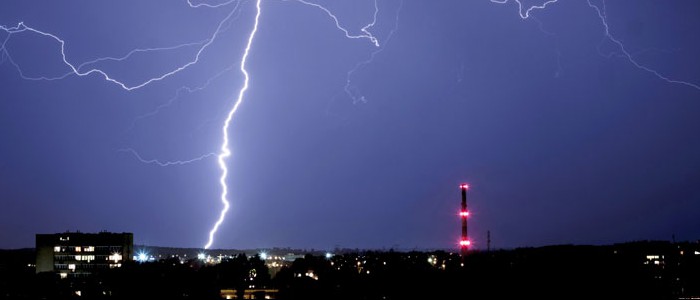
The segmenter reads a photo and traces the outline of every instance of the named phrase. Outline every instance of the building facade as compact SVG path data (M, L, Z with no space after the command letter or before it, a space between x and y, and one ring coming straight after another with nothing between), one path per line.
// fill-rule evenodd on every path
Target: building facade
M94 233L66 232L53 234L36 234L36 272L55 272L60 274L61 278L86 276L97 271L112 268L120 267L124 261L131 260L133 253L133 233L114 233L106 232Z

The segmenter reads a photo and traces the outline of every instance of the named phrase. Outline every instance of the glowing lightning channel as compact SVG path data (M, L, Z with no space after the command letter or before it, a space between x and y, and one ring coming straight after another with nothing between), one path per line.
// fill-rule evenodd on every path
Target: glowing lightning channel
M364 26L361 30L363 34L354 35L350 34L348 30L341 25L337 17L330 10L319 4L310 2L303 0L295 0L300 3L318 8L324 11L327 15L333 19L337 28L345 33L346 38L353 39L369 39L376 47L380 47L378 39L368 30L376 25L378 10L379 12L377 1L375 0L374 3L375 10L372 22Z
M234 69L238 63L234 63L224 69L208 79L207 79L205 83L199 86L194 87L182 86L175 91L175 95L169 99L164 103L159 105L151 111L135 117L131 124L127 130L127 132L133 129L138 121L156 115L162 110L172 105L181 96L183 92L190 94L206 89L214 80L226 73ZM234 9L238 11L238 14L231 20L237 20L241 14L241 10L237 10L240 4L240 0L236 0L238 1ZM234 1L230 1L216 6L211 6L203 5L207 7L219 7ZM201 4L194 6L188 1L191 7L197 8L203 4ZM198 43L184 44L186 45L204 43L209 40L205 40ZM221 29L221 32L226 31L228 27ZM131 52L137 51L135 50Z
M222 223L229 208L231 203L227 200L228 188L226 182L228 171L226 164L226 159L231 156L231 151L229 145L228 129L234 115L241 103L244 95L248 88L249 84L249 75L246 69L246 65L253 40L257 31L261 12L261 0L256 0L256 13L253 28L249 36L240 65L240 70L244 77L244 82L243 86L239 92L232 108L229 112L222 128L223 137L223 141L220 152L218 156L218 163L222 173L220 180L220 184L222 188L221 201L224 206L217 221L209 233L209 240L203 249L209 249L213 243L215 234Z
M197 45L201 45L209 41L205 40L199 42L187 43L174 46L164 47L136 49L132 50L122 57L102 57L89 61L84 62L75 68L79 71L89 65L104 61L118 61L120 62L129 59L133 55L137 53L177 50L181 48L191 47ZM70 71L63 75L55 77L30 77L26 76L17 63L7 54L10 62L17 70L22 78L26 80L45 80L50 81L63 79L76 73ZM0 48L0 49L4 49L4 47Z
M544 9L549 5L558 2L558 0L551 0L547 1L540 5L535 5L530 7L525 10L523 10L523 6L520 0L514 0L518 5L520 17L524 20L529 18L530 16L530 12L534 10ZM509 0L490 0L491 2L501 4L505 4L509 2Z
M345 93L353 100L353 104L360 102L367 103L365 96L361 94L361 93L357 87L353 87L351 83L351 76L361 68L373 62L376 55L377 55L384 50L386 46L392 38L394 34L398 29L399 25L399 20L400 12L403 6L403 1L401 1L396 13L395 23L394 26L384 40L382 46L372 52L369 58L356 64L355 67L348 71L346 75L346 83L344 87ZM370 24L374 24L376 21L378 9L376 0L375 2L375 6L374 21Z
M204 3L194 4L190 1L192 0L187 0L188 5L192 8L206 7L209 8L216 8L227 5L235 1L240 1L238 0L232 0L218 4L212 4Z
M130 126L126 131L132 130L140 120L151 117L157 114L162 110L170 106L180 97L182 93L187 93L191 94L205 89L216 79L226 73L232 70L237 64L232 64L218 73L211 77L203 84L199 86L193 87L183 86L177 89L174 96L164 103L158 106L151 111L141 115L135 117Z
M95 68L85 71L79 70L85 63L77 67L72 63L68 61L65 50L66 42L54 34L42 31L28 26L20 21L16 27L8 27L0 25L0 30L5 31L8 35L0 48L9 61L15 66L23 79L28 80L52 80L61 79L71 74L81 77L95 73L101 75L104 80L111 82L119 86L123 89L129 91L141 88L155 82L160 81L176 74L199 62L200 56L216 39L221 32L224 26L235 14L239 6L241 1L237 1L236 5L226 17L220 22L212 35L199 49L196 53L194 59L174 69L159 76L148 79L139 84L133 85L128 85L112 77L106 72L100 69ZM63 63L71 69L68 74L53 78L43 77L31 77L25 76L17 63L15 63L7 50L6 45L12 35L25 32L30 32L53 39L60 44L61 54ZM138 49L133 51L122 59L128 58L131 53L147 51L163 50L166 48L154 48L152 49ZM229 1L220 5L215 6L206 4L193 5L189 0L187 4L193 7L205 6L214 7L228 4L234 1ZM185 44L169 48L173 49L191 44ZM111 58L114 60L121 60L117 58Z
M164 167L179 165L184 165L205 159L209 157L216 156L216 153L210 153L191 159L187 160L169 161L164 162L156 159L150 159L152 160L145 159L137 152L131 148L126 148L117 150L119 152L125 152L133 154L140 162L147 164L154 164L159 166Z
M595 10L603 25L606 37L611 41L617 45L625 58L638 69L643 70L652 74L656 76L656 77L669 83L672 83L684 85L691 87L697 90L700 90L700 85L689 82L678 80L672 79L662 74L657 71L638 63L624 46L622 42L617 39L610 33L609 26L607 22L607 18L605 12L605 6L602 11L601 8L591 3L591 0L586 0L589 7Z
M604 28L604 34L606 38L618 46L623 57L639 70L643 70L668 83L685 85L700 91L700 85L693 83L669 78L661 73L638 62L634 59L632 54L626 49L623 43L612 35L608 24L605 4L604 0L601 2L603 3L602 8L592 3L591 0L587 0L587 5L595 11L601 22ZM518 4L520 17L524 20L530 18L530 14L533 10L540 9L544 9L549 5L558 2L558 0L549 0L540 5L531 6L525 10L520 0L513 0ZM509 2L509 0L490 0L492 3L505 4Z
M144 52L161 51L176 50L181 48L194 46L197 45L202 45L208 42L208 39L202 41L182 44L174 46L166 47L153 48L137 49L132 50L125 55L121 57L103 57L82 63L75 69L79 70L88 65L93 64L104 61L123 61L129 59L133 55L137 53ZM63 77L73 74L70 72L63 76Z

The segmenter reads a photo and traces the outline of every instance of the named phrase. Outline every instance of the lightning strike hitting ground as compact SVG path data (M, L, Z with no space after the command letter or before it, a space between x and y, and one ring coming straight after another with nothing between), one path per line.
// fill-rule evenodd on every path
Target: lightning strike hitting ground
M240 11L241 0L230 0L218 4L198 3L188 0L187 5L192 8L217 8L236 3L231 10L218 24L214 32L207 38L200 41L172 46L135 49L119 57L103 57L80 63L70 62L66 53L66 41L58 36L26 25L22 21L13 27L0 25L0 33L4 32L0 45L0 64L7 62L15 67L20 77L27 80L58 80L74 75L80 77L95 74L127 91L135 90L170 77L199 62L200 56L221 34ZM221 147L218 153L210 153L188 160L166 161L155 159L145 159L138 152L131 148L118 149L119 152L130 153L140 162L164 167L188 164L216 156L221 173L219 180L221 191L220 200L223 206L218 218L209 232L208 241L203 247L208 250L214 242L215 236L230 207L228 196L229 190L227 182L229 170L227 166L228 158L232 155L228 131L231 123L249 87L250 76L246 67L252 44L257 32L261 13L261 0L255 0L256 11L253 27L249 34L241 59L207 80L204 84L193 88L184 86L176 90L176 95L149 113L136 117L131 127L139 120L152 116L171 104L184 92L192 93L206 88L214 79L238 66L244 77L243 83L221 128L223 134ZM190 60L173 68L169 71L135 84L128 84L113 77L106 71L93 66L104 61L122 62L139 53L173 51L190 47L196 48L196 52ZM59 44L63 64L68 68L68 72L56 77L44 76L35 77L26 75L20 66L12 57L8 48L14 35L21 34L37 35L54 41ZM335 14L322 5L304 0L283 0L298 2L302 4L320 9L332 19L337 29L344 33L347 39L366 39L376 47L367 60L357 63L347 74L344 91L355 103L366 101L365 97L351 83L351 78L357 71L373 61L376 55L382 52L398 28L400 11L404 2L398 7L394 27L381 43L372 31L377 23L379 8L377 0L374 0L374 12L372 21L359 29L359 33L353 33L343 26ZM672 79L636 61L633 54L626 49L622 42L610 32L604 0L601 5L596 5L587 0L587 5L595 11L604 29L604 38L615 44L619 51L618 56L624 58L637 68L647 72L666 82L684 85L700 91L700 85L689 82ZM529 19L537 21L541 31L549 35L555 35L543 29L542 23L531 15L534 10L543 10L559 0L549 0L539 5L524 7L520 0L512 0L517 4L519 17L524 20ZM555 76L561 74L561 52L557 51L557 60L559 68ZM507 4L510 0L489 0L493 3Z
M261 0L256 0L256 12L253 29L251 30L240 64L240 70L244 77L244 83L240 90L232 108L229 112L222 128L223 140L218 158L218 163L222 173L219 181L222 189L221 197L221 201L224 206L217 221L209 233L209 241L205 244L204 249L209 249L214 241L214 236L222 223L229 208L230 204L227 198L228 192L228 188L226 181L228 173L228 169L226 165L226 159L231 156L231 151L229 147L229 142L228 129L234 115L243 100L243 97L249 86L249 75L246 67L247 59L249 55L253 40L258 29L259 20L261 13Z
M602 8L599 6L592 3L591 0L587 0L586 2L588 6L594 10L599 18L604 28L604 34L607 39L616 45L621 53L620 56L624 58L639 70L643 70L668 83L684 85L700 91L700 85L685 81L673 79L659 72L636 61L621 41L613 36L608 25L605 4L604 0L602 2ZM533 10L544 9L549 5L558 2L558 0L549 0L540 5L537 5L524 9L520 0L514 0L518 5L520 18L524 20L530 18L530 14ZM509 2L509 0L490 0L492 3L505 4Z
M200 56L217 38L221 32L225 31L225 26L239 10L241 0L232 0L217 4L199 3L195 4L191 0L187 0L187 5L192 8L216 8L228 5L235 2L235 6L228 15L219 22L217 28L210 37L201 41L165 47L142 48L131 50L126 54L119 57L103 57L77 64L69 61L66 52L66 44L65 40L54 34L31 27L22 22L13 27L0 26L0 30L7 33L0 47L0 62L7 61L15 67L21 78L28 80L59 80L74 75L80 77L98 73L105 80L115 84L127 91L132 91L167 78L176 74L199 62ZM222 173L219 181L222 188L221 201L224 206L218 219L209 233L209 239L204 248L208 249L214 241L214 236L222 223L230 206L228 199L228 188L226 181L228 175L227 158L231 156L228 132L229 126L248 88L249 76L246 65L252 43L258 28L261 11L261 0L257 0L254 26L248 38L245 50L240 62L240 70L244 77L243 87L241 88L232 108L229 112L222 128L223 136L223 142L219 153L210 153L188 160L166 161L155 159L145 159L131 147L117 150L119 152L131 153L138 161L163 167L183 165L203 160L216 155ZM121 62L129 59L134 55L138 53L172 51L188 47L198 47L193 59L169 71L145 80L140 83L131 85L115 78L106 71L98 68L85 69L100 62L111 61ZM22 34L36 34L56 41L60 46L60 51L63 64L68 67L69 71L59 76L28 76L13 59L7 47L13 35ZM367 39L378 49L372 52L368 60L360 62L347 73L347 82L344 90L356 101L362 101L364 97L354 97L351 92L350 77L360 68L372 62L375 56L383 50L377 37L370 31L376 24L379 11L378 2L374 1L374 11L372 21L361 28L361 34L351 34L349 30L342 26L336 15L322 5L302 0L296 0L297 2L323 10L334 22L337 29L343 32L348 39ZM150 112L136 117L128 130L132 129L138 120L155 115L161 110L174 102L182 92L190 93L204 89L215 79L234 68L234 64L210 78L202 85L194 88L183 86L177 90L175 96L170 99ZM396 22L394 27L388 35L385 41L389 41L398 27L399 14L397 10Z

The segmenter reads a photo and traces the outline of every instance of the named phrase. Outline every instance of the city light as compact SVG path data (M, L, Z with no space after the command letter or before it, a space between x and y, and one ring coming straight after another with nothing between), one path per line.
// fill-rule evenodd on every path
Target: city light
M114 253L107 258L110 260L115 262L113 263L117 263L122 260L122 256L120 253L116 252ZM88 258L87 260L91 260L89 258L93 258L94 260L94 256L87 256ZM83 256L84 259L86 256Z
M148 254L144 252L139 252L137 255L137 261L142 263L148 261Z

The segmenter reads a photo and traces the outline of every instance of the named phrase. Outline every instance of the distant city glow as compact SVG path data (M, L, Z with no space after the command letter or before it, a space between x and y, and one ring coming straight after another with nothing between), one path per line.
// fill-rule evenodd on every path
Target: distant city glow
M329 252L328 251L325 255L326 258L329 259L333 257L333 254Z
M206 254L204 253L199 253L197 256L198 259L202 260L206 259Z
M263 260L267 260L268 258L268 254L264 252L261 252L260 254L260 258Z

